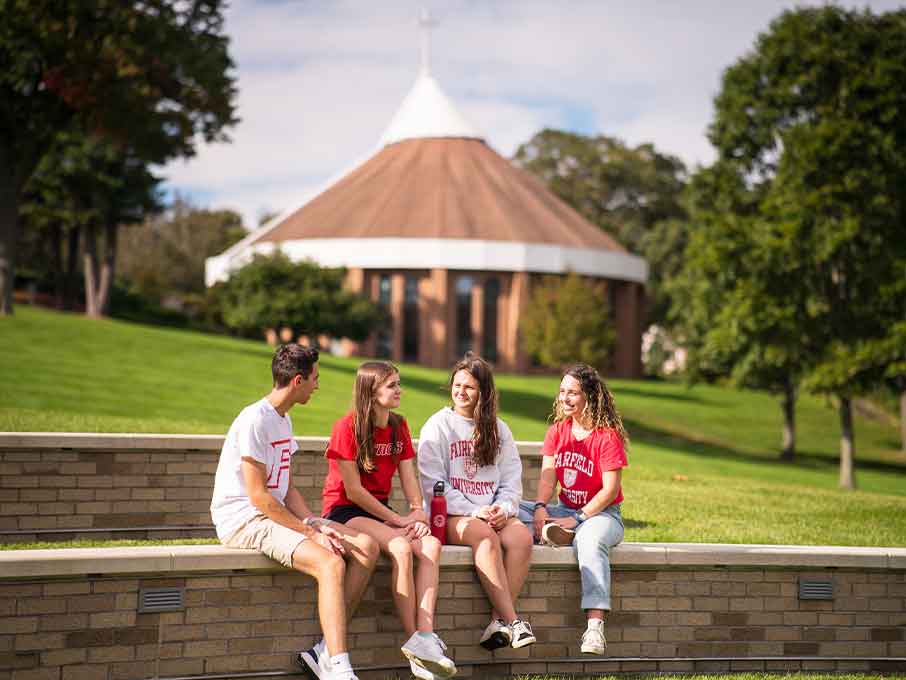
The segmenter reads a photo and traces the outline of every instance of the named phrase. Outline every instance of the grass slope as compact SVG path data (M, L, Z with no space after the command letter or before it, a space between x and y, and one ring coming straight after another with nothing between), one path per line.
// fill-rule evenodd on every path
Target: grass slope
M675 383L614 380L610 383L632 439L629 469L625 472L627 540L906 546L906 457L900 452L895 428L856 418L858 492L846 493L837 489L838 424L836 412L823 400L803 395L796 410L800 454L795 464L779 463L780 408L771 395L712 386L686 387ZM19 306L14 317L0 319L0 431L224 433L239 409L268 392L271 349L262 343L83 317ZM557 376L498 375L502 415L520 440L541 440L558 382ZM309 405L292 411L296 434L326 435L333 421L349 408L353 378L359 360L324 356L321 368L321 388ZM427 417L446 402L446 372L403 365L403 409L415 433Z

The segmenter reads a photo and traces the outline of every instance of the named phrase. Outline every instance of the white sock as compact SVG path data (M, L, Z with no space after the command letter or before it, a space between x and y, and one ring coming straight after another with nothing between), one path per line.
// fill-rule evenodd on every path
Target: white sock
M353 671L348 653L342 653L331 657L330 659L331 667L334 672L338 672Z
M591 618L587 620L587 630L601 630L603 627L603 619Z

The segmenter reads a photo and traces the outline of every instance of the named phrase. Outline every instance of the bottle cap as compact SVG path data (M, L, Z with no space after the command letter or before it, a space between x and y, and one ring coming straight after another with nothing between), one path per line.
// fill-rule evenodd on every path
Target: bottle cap
M444 481L439 481L434 484L433 491L434 495L444 495Z

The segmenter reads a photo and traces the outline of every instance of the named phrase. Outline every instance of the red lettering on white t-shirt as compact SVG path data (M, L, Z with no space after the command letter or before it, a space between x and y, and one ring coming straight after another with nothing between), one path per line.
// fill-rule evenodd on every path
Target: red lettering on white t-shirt
M266 484L267 488L276 489L280 488L280 484L283 472L285 471L290 474L291 449L289 445L290 439L277 440L269 444L276 449L279 447L280 457L279 463L274 464L269 471Z

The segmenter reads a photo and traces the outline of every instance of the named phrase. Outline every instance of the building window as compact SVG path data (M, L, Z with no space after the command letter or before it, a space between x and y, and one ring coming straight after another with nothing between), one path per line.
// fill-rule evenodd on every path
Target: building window
M403 360L413 362L418 361L419 333L418 290L419 280L417 276L407 275L405 279L405 285L403 319L404 332L403 343Z
M382 358L387 358L391 357L392 351L392 328L391 305L391 277L388 275L380 275L378 283L378 298L377 302L378 306L383 312L385 316L383 324L377 333L376 342L376 356Z
M471 324L472 306L472 289L475 281L469 276L462 276L456 282L456 302L457 340L456 347L458 355L461 356L472 349L473 341Z
M497 361L498 355L497 331L498 317L498 302L500 294L500 283L498 278L489 278L485 281L484 288L483 313L483 357L489 361L493 362Z

